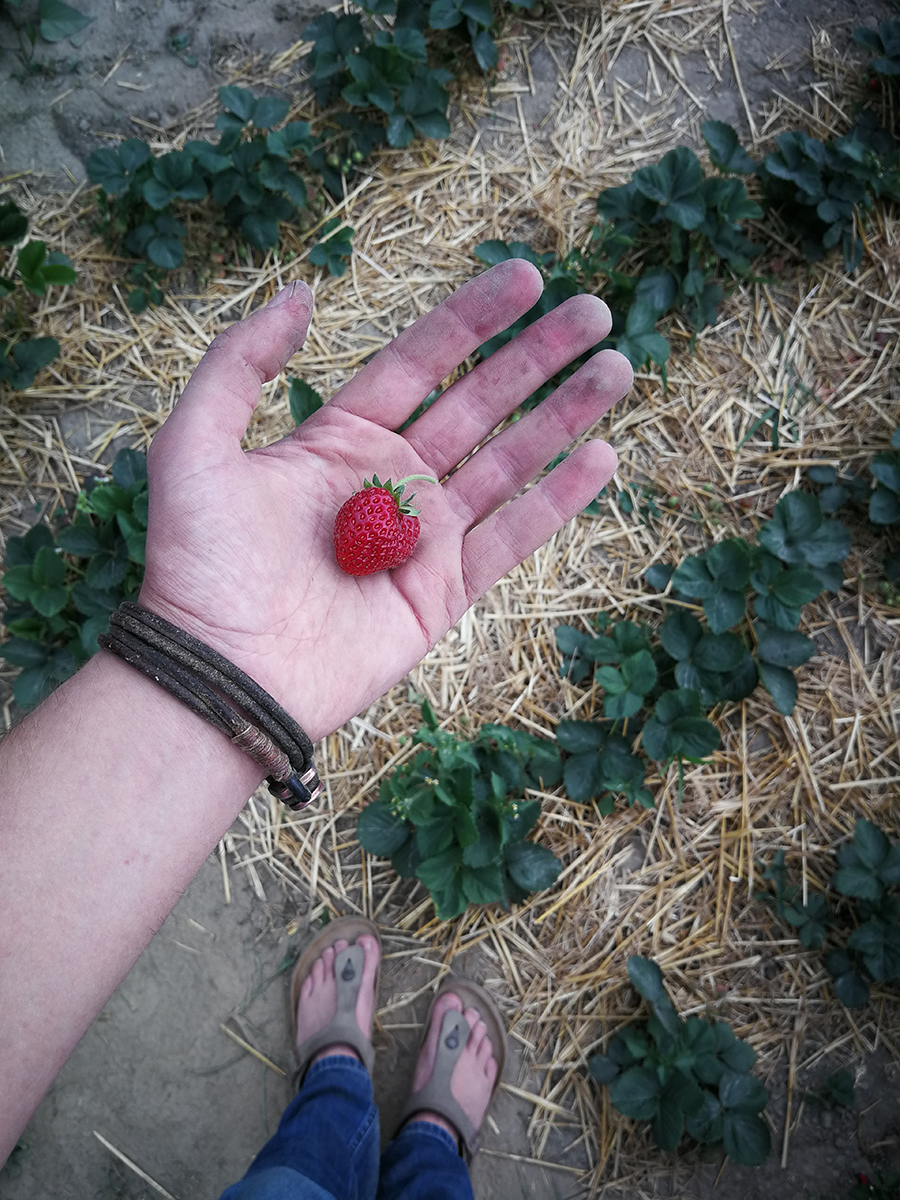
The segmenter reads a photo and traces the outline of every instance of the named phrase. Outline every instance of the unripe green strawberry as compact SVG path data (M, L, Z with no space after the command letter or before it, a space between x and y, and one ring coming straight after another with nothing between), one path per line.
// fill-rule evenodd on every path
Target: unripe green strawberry
M390 479L383 484L374 473L371 482L365 479L363 489L353 494L340 509L335 520L334 535L335 552L338 564L345 572L357 576L367 575L400 566L412 553L420 532L417 510L410 507L413 495L402 501L405 484L416 478L438 483L433 477L422 475L411 476L394 486Z

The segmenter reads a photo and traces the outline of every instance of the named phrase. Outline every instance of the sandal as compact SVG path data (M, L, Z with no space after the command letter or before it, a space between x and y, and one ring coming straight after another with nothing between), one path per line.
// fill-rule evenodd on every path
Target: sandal
M328 1024L317 1031L293 1051L292 1085L297 1089L312 1059L319 1051L335 1044L348 1044L358 1053L363 1064L371 1075L375 1054L372 1042L359 1028L355 1013L364 959L364 950L355 941L360 935L369 934L376 939L381 952L381 933L375 923L363 917L345 916L329 922L302 954L292 974L291 996L293 1040L296 1044L296 1020L300 989L323 950L340 940L346 940L351 944L335 957L334 970L337 990L335 1015ZM380 952L375 984L376 998L380 979L381 957Z
M479 1131L453 1096L450 1085L453 1069L467 1043L470 1029L461 1011L448 1010L443 1017L433 1071L427 1083L418 1091L409 1096L402 1110L398 1128L402 1127L411 1117L424 1110L435 1112L453 1125L461 1139L467 1163L477 1152L481 1143ZM475 1008L485 1023L498 1069L485 1113L485 1118L502 1077L506 1055L506 1032L499 1009L487 991L468 979L446 980L432 1001L420 1044L420 1053L428 1034L434 1005L441 996L449 992L458 996L464 1009Z

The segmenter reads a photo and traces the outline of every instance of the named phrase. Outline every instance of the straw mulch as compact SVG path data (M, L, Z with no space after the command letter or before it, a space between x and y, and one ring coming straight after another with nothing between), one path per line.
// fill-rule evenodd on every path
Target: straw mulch
M900 355L900 224L882 209L866 231L869 256L850 280L834 257L813 269L786 257L773 281L740 288L688 353L689 330L674 325L668 391L646 371L598 430L620 453L619 485L645 484L681 503L647 522L609 500L600 519L582 516L487 594L406 681L322 745L318 758L327 793L316 811L292 816L260 794L220 848L226 890L235 871L245 871L261 893L266 872L311 901L299 928L329 911L366 911L394 930L396 955L432 962L436 979L457 956L478 946L526 1059L531 1158L544 1159L555 1127L555 1163L584 1167L582 1186L645 1185L672 1167L587 1079L585 1060L636 1007L623 964L630 953L657 959L681 1011L725 1017L755 1047L764 1079L788 1067L787 1122L773 1130L774 1153L787 1152L799 1105L798 1076L827 1052L854 1063L881 1043L896 1057L900 1042L896 1004L877 986L868 1009L848 1013L836 1002L819 953L809 952L754 899L759 861L783 846L805 897L826 886L834 849L863 815L900 837L893 797L900 781L895 643L899 614L879 597L880 550L868 526L858 521L843 590L808 607L804 623L820 650L801 674L799 702L791 718L779 715L763 691L717 715L723 741L711 764L687 769L681 808L675 772L652 778L656 811L619 810L607 819L559 794L546 795L539 836L564 862L560 885L512 911L473 908L456 922L438 924L426 892L360 852L354 820L384 774L406 759L418 720L417 695L428 697L444 724L462 736L489 720L552 736L558 718L599 714L600 696L559 680L553 630L563 621L586 629L596 613L656 622L664 609L640 580L650 562L679 560L722 536L750 535L811 464L825 461L861 471L897 423ZM530 239L538 250L564 251L584 240L596 194L681 142L700 148L700 113L678 63L682 52L702 53L718 77L734 54L725 7L608 1L602 9L558 8L554 20L513 26L500 85L490 95L475 81L461 92L451 140L382 153L334 212L357 230L351 270L336 282L304 263L310 240L287 228L281 252L254 265L233 249L206 287L169 292L164 305L135 318L123 306L123 265L90 230L91 194L84 186L52 199L32 197L27 178L14 181L44 239L74 257L80 282L45 302L39 322L63 342L62 356L27 395L12 397L0 414L0 520L13 533L63 502L115 440L146 446L218 327L248 312L298 273L312 284L318 305L308 343L291 367L328 395L369 355L476 270L471 248L485 238ZM754 120L757 154L779 129L800 126L819 136L842 130L855 83L823 34L813 37L820 77L806 109L780 98ZM298 97L304 48L298 44L272 63L232 64L234 82L287 87ZM255 447L285 434L290 424L284 379L268 387L246 440ZM522 100L535 94L531 59L540 52L554 57L561 81L546 121L526 122ZM212 100L173 129L150 131L158 151L210 133L218 105ZM602 84L623 47L636 45L650 54L646 85ZM782 413L780 448L772 450L769 425L744 438L770 404ZM314 115L300 95L291 119Z

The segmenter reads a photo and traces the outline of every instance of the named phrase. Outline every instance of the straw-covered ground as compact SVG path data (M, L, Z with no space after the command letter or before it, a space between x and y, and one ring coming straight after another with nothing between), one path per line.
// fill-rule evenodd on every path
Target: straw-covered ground
M807 607L805 623L819 650L802 672L794 715L780 716L764 691L716 714L723 744L709 764L687 768L680 807L676 771L651 779L656 811L620 809L606 818L558 793L544 795L539 837L564 863L559 885L512 910L472 908L457 921L438 923L427 893L361 852L354 834L356 816L384 775L409 756L420 696L428 697L444 726L464 736L488 720L551 736L559 718L599 714L599 694L560 680L553 628L563 622L586 628L597 613L658 623L664 607L641 578L655 560L677 561L727 535L752 533L813 463L862 469L889 441L900 393L900 223L880 208L866 229L868 256L851 279L835 257L811 269L784 251L782 263L762 260L763 281L738 288L690 351L689 331L674 327L668 386L646 372L598 429L620 454L618 486L647 485L681 502L648 519L622 511L612 487L599 518L582 516L489 592L412 675L358 720L327 738L318 755L327 793L315 810L294 817L261 794L251 801L222 854L224 870L268 871L310 899L310 922L327 909L372 914L396 933L396 956L430 961L436 979L458 955L478 946L524 1059L530 1085L517 1093L532 1105L529 1157L553 1153L559 1166L587 1167L580 1183L589 1191L615 1183L649 1189L672 1166L586 1076L586 1060L637 1007L624 962L635 952L657 959L680 1011L724 1017L756 1049L763 1079L788 1067L787 1120L773 1129L773 1155L787 1154L800 1106L799 1076L829 1051L855 1065L879 1045L900 1056L897 997L876 985L870 1006L850 1012L837 1003L819 952L807 951L754 897L761 861L783 847L805 897L825 888L834 851L862 815L900 837L897 612L879 594L880 551L866 522L856 522L844 589ZM310 337L291 367L327 396L372 352L477 270L472 247L489 238L528 240L541 252L583 245L597 193L681 142L700 150L700 112L679 72L679 55L699 53L721 74L732 58L721 7L608 1L601 10L560 7L555 18L513 27L502 81L490 97L475 80L459 94L452 139L380 154L334 212L357 231L347 277L335 281L306 264L309 236L286 228L280 252L254 264L230 250L222 268L196 254L190 271L161 307L133 317L123 303L124 266L92 231L93 194L36 198L23 178L11 182L50 248L66 250L79 270L78 283L44 303L40 329L60 338L62 356L27 394L6 397L0 414L0 521L8 534L71 499L78 482L114 444L147 445L217 329L252 309L299 272L315 288L316 314ZM754 117L757 156L780 129L800 127L820 137L844 130L860 84L823 35L812 35L819 80L806 111L782 99ZM316 115L298 85L305 48L298 44L274 61L234 64L241 85L285 87L296 99L292 120ZM530 59L539 42L557 62L561 78L551 115L539 129L525 120L520 99L534 93ZM246 443L258 447L287 432L290 422L284 379L267 388ZM652 49L642 87L600 83L625 45ZM214 99L153 141L160 151L210 133L218 106ZM772 449L769 424L747 433L773 404L782 413L780 447ZM190 245L210 238L198 208Z

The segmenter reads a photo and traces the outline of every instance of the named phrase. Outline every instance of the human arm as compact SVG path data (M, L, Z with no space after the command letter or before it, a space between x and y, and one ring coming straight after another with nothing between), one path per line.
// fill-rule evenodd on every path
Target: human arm
M615 456L603 442L583 445L537 486L502 508L546 463L592 425L631 384L628 364L610 351L597 356L542 405L455 468L524 397L608 332L608 314L600 301L582 296L556 310L462 379L401 435L394 432L432 389L480 344L532 306L541 286L532 267L516 261L487 272L411 327L294 433L266 449L244 454L239 445L264 379L274 378L302 341L309 315L309 290L302 287L216 339L150 450L150 531L142 603L214 646L259 682L318 740L368 705L414 666L478 596L591 500L614 472ZM13 732L0 749L0 1094L0 1158L9 1149L60 1066L262 777L262 772L219 733L124 664L102 652ZM446 482L417 488L423 531L411 560L393 572L359 579L342 574L334 560L330 531L338 508L373 470L382 475L432 474Z

